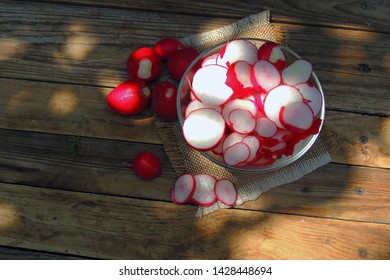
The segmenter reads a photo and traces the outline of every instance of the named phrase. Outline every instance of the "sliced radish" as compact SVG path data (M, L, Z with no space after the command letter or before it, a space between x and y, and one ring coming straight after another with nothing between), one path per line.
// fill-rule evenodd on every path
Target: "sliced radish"
M245 160L249 163L255 159L260 148L260 143L259 138L256 137L252 135L247 135L249 136L245 136L242 140L243 143L247 144L250 150L250 154L247 160Z
M299 59L297 60L296 60L285 68L283 69L281 74L283 83L287 84L288 85L295 85L301 83L307 82L309 79L312 73L313 68L312 67L311 63L303 59Z
M227 137L229 135L225 134L224 135L221 140L219 144L214 148L213 147L212 152L216 155L223 155L223 147L224 141Z
M270 41L268 41L258 48L258 59L260 60L264 59L269 61L274 64L277 69L279 70L283 69L286 65L286 60L283 52L278 44L274 42Z
M271 157L263 155L265 154L260 153L256 159L250 163L254 166L268 166L272 164L277 160Z
M235 63L231 64L228 68L227 74L226 85L230 86L233 90L236 97L241 98L245 98L253 95L256 91L251 82L250 77L251 66L248 62L244 61L236 61Z
M183 134L185 139L189 145L198 150L208 150L213 148L218 145L222 138L224 134L225 128L225 122L222 116L219 112L214 109L210 108L201 108L190 113L184 121L183 126Z
M248 145L242 142L238 142L228 147L224 152L223 158L224 158L225 163L232 166L236 166L239 164L247 161L250 155L250 149Z
M209 56L203 59L201 66L202 67L209 65L213 65L217 64L217 61L218 53L210 55Z
M215 194L218 200L219 201L224 204L228 206L232 206L236 203L238 196L237 190L233 183L230 180L226 179L221 179L216 182L215 187Z
M248 134L254 131L254 130L256 126L256 120L255 118L249 111L241 109L233 109L229 115L229 123L234 131L243 134Z
M176 179L176 180L173 187L171 189L171 201L177 204L184 204L190 201L191 201L192 198L196 188L196 182L194 176L193 176L189 174L184 174L180 176Z
M280 111L282 107L294 102L303 102L303 98L299 91L294 87L286 85L280 85L270 91L265 98L264 103L264 112L268 118L272 120L277 126L281 128L286 128L280 123L279 117Z
M221 105L227 101L232 95L233 91L230 87L225 84L227 72L227 69L218 65L207 65L207 66L200 68L195 74L193 78L192 87L194 93L199 100L206 104L213 106L217 106Z
M281 81L281 77L279 72L277 68L273 64L266 60L259 60L253 65L251 70L250 77L251 81L255 88L261 92L267 92L279 85Z
M229 66L235 62L241 60L245 61L251 64L255 63L257 60L257 48L254 44L247 40L241 39L237 39L226 43L224 47L221 49L220 54L217 60L218 64Z
M232 111L236 109L240 109L248 111L254 116L256 116L258 111L258 108L255 102L251 100L247 99L232 99L225 104L222 110L222 115L226 122L227 123L229 124L229 116L231 112Z
M302 95L304 99L304 102L308 104L311 108L315 117L318 115L321 110L323 100L321 92L312 84L312 83L308 82L307 83L303 83L295 85L294 87L295 87L299 90Z
M215 188L216 180L213 176L206 174L196 174L198 175L194 175L196 187L196 189L192 197L193 202L198 205L201 206L207 207L213 205L217 200L214 189Z
M256 119L256 125L255 129L256 133L262 137L269 138L275 135L278 129L276 125L273 121L266 117L260 117Z
M233 133L228 134L224 140L223 143L223 153L229 147L237 143L242 141L242 140L246 135L241 134L236 132L231 132Z
M302 133L308 130L312 126L314 119L313 112L310 107L306 103L300 102L294 102L287 105L283 106L280 112L280 120L283 125L287 128L294 132L298 133Z
M194 111L198 109L205 108L211 108L216 110L221 113L222 110L221 107L217 106L218 107L213 107L206 105L198 100L196 99L195 99L188 103L188 104L185 111L185 117L186 117L193 111Z

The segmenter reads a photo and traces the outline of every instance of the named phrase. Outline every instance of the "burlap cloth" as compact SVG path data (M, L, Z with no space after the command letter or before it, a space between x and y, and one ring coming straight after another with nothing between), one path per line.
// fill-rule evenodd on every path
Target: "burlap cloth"
M264 192L281 185L292 182L311 172L317 168L330 162L331 158L324 135L324 129L308 152L298 160L286 167L271 172L263 173L245 173L226 169L216 164L188 146L184 140L179 122L166 122L156 118L155 123L156 128L162 140L165 151L178 175L185 173L196 174L201 174L203 173L213 175L216 179L225 178L232 180L238 188L238 197L236 206L240 205L248 201L255 200ZM180 40L187 45L192 46L201 51L220 43L236 38L257 38L270 40L280 43L284 43L282 34L274 25L270 24L270 15L269 10L250 16L218 29L186 37ZM223 204L218 202L210 207L199 207L195 214L198 218L222 208L229 208ZM165 71L163 79L174 81Z

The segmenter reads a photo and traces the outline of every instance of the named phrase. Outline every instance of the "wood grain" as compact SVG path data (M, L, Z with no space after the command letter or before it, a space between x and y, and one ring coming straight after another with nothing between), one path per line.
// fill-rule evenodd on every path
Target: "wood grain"
M209 16L228 17L238 18L267 9L271 11L273 21L286 22L310 25L319 25L377 31L388 32L390 26L390 22L388 16L390 10L390 6L388 2L379 0L371 1L349 1L343 0L321 1L302 1L280 0L261 0L257 1L245 0L241 1L239 5L231 5L231 1L221 0L210 2L194 2L189 0L179 1L172 0L168 1L155 0L146 2L141 0L127 0L123 1L117 0L110 1L104 0L91 1L91 0L55 0L49 2L70 3L77 5L82 5L128 9L152 10L154 11L196 15L201 16L205 15Z
M9 247L0 246L0 260L80 260L84 259L84 258L73 256L62 254L55 254L44 252L37 251L33 250L18 249Z
M3 182L36 186L40 187L128 197L166 201L170 201L169 190L177 175L174 171L161 145L155 145L81 137L80 151L81 157L73 160L70 150L70 145L75 138L49 134L12 131L2 129L0 133L0 144L2 148L0 152L0 176ZM331 164L320 168L297 181L263 194L259 200L241 206L242 209L246 209L342 219L383 223L390 223L389 196L388 183L390 179L390 174L387 169L369 168L336 164ZM140 180L133 172L122 165L122 161L132 159L141 150L149 150L158 155L162 163L162 172L159 177L151 181Z
M193 216L195 208L190 206L178 206L170 203L51 190L12 185L1 183L0 188L0 215L2 222L0 228L0 245L46 250L50 252L73 254L95 258L158 259L305 259L383 259L389 258L390 244L389 225L316 218L238 210L223 210L202 219L197 219Z

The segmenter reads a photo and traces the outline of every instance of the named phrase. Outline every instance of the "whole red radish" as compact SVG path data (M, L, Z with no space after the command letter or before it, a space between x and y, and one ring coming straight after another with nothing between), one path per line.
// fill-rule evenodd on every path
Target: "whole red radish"
M147 83L156 80L161 74L162 70L162 66L161 57L157 54L153 48L147 47L142 47L133 52L129 57L127 61L127 67L128 75L130 79L141 79Z
M178 118L176 105L177 105L176 99L177 95L177 87L172 83L168 81L163 81L155 84L154 89L153 87L151 98L151 105L152 109L156 114L158 116L165 120L170 121L177 120Z
M177 80L180 81L184 73L189 66L193 61L199 54L199 50L198 52L195 48L189 47L184 47L184 48L174 51L169 57L167 63L168 70L171 75ZM200 67L201 63L201 61L199 61L199 65L193 68L193 72L188 74L193 75L196 70Z
M180 41L174 38L163 38L156 43L153 48L158 55L162 58L162 60L166 61L171 54L177 50L183 48L184 46Z
M150 98L150 90L146 83L141 80L129 80L123 82L116 87L110 92L106 98L107 103L111 110L114 112L125 115L133 115L139 113L149 104Z
M161 169L161 165L160 160L154 153L147 151L143 151L139 153L135 156L135 158L130 162L124 162L124 165L133 169L136 174L141 178L147 180L155 178L160 174Z

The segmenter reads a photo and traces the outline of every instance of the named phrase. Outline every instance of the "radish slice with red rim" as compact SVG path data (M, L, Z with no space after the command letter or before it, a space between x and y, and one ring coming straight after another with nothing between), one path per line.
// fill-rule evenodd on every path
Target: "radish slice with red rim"
M323 98L321 93L312 83L308 82L309 83L303 83L295 85L294 87L298 89L302 95L304 99L304 102L308 104L311 108L315 117L318 115L321 110L323 101Z
M242 144L243 143L247 144L250 150L250 154L247 160L245 161L249 163L255 159L258 152L260 148L260 143L259 139L255 136L251 135L247 135L249 136L245 136L242 140Z
M239 164L247 161L250 155L250 149L248 145L242 142L238 142L226 148L226 149L223 156L225 163L232 166L235 166Z
M266 117L260 117L256 119L256 125L255 129L256 133L262 137L268 138L272 137L276 134L277 130L278 129L276 125L273 121Z
M198 174L194 176L196 184L196 189L194 194L193 195L192 199L195 204L206 207L213 205L217 200L214 189L215 188L216 180L213 176L206 174Z
M229 118L230 112L236 109L242 109L248 111L254 116L256 116L258 111L258 108L255 102L249 99L232 99L225 104L222 109L222 115L225 120L225 121L228 125L230 123Z
M233 183L230 180L226 179L221 179L216 182L215 187L215 194L218 200L219 201L224 204L228 206L232 206L236 203L238 196L237 190Z
M184 174L180 176L176 179L176 180L173 187L171 189L171 201L177 204L184 204L190 201L192 201L191 200L196 188L196 182L194 176L193 176L189 174Z
M229 115L229 123L234 131L243 134L248 134L254 131L254 130L256 126L256 122L255 118L249 111L241 109L233 109Z
M259 60L253 65L250 73L250 77L251 81L255 88L261 92L267 92L273 88L279 85L281 81L281 77L279 72L275 66L270 62L266 60Z
M282 70L281 74L283 83L289 85L294 85L308 81L312 73L313 68L312 67L311 63L303 59L300 59L296 60L292 63Z
M229 147L237 143L242 141L242 140L245 136L245 135L235 132L231 132L233 133L228 134L226 138L224 139L223 144L223 153Z
M207 108L211 108L216 110L221 113L222 109L220 108L222 107L216 106L217 107L211 106L206 105L200 101L196 99L188 103L188 104L185 110L185 117L186 117L193 111L198 110L196 109Z
M245 61L251 64L255 63L257 60L257 48L254 44L247 40L241 39L236 39L226 43L219 53L219 57L217 59L217 63L223 65L229 66L235 62L241 60Z
M192 84L192 88L196 97L203 103L209 105L214 106L218 106L223 104L232 96L233 92L232 88L231 88L225 84L227 72L227 69L218 65L208 65L197 70L193 78Z
M312 126L314 119L313 112L310 107L306 103L300 102L294 102L282 107L280 114L280 120L283 125L287 128L294 132L298 133L302 133L308 130Z
M210 108L202 108L194 111L190 113L184 121L183 126L183 134L185 139L190 146L198 150L208 150L212 149L218 145L222 138L224 134L225 130L225 122L221 114L217 110Z
M282 107L294 102L298 101L303 102L303 98L299 91L294 87L286 85L280 85L270 91L266 96L264 100L264 111L267 117L273 121L277 126L281 128L286 128L282 124L279 119L280 111Z

